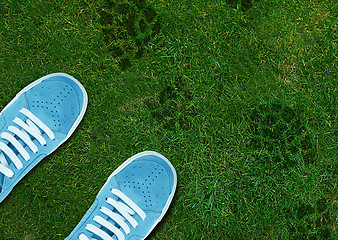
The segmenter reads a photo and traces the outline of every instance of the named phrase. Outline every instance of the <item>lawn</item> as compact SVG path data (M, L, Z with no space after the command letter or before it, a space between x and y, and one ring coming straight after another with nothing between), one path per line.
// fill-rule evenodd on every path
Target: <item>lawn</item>
M77 78L88 91L89 105L83 121L70 139L29 173L0 205L0 240L63 239L68 236L92 203L96 195L112 171L129 157L143 150L154 150L166 156L175 166L178 176L178 186L174 200L165 218L153 232L148 239L337 239L337 182L338 172L337 79L338 67L337 35L338 4L332 0L100 0L1 0L0 5L0 103L1 110L24 87L40 77L53 72L65 72Z

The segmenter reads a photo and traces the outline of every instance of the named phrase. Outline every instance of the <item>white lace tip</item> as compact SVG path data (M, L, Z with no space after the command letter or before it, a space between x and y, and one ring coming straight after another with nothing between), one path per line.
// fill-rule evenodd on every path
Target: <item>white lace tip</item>
M89 239L86 235L82 234L79 236L79 240L89 240Z
M0 165L0 173L2 173L6 176L10 178L12 178L14 176L14 172L12 171L8 168L1 164Z

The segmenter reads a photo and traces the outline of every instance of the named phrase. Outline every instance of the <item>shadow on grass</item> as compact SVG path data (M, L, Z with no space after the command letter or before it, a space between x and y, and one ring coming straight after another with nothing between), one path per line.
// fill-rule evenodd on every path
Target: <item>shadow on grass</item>
M190 103L193 98L192 95L187 88L185 83L182 78L178 77L175 82L173 86L167 85L162 90L156 98L148 98L143 102L146 106L151 112L153 118L162 123L165 128L169 130L173 130L177 129L184 130L188 129L191 124L192 118L196 117L198 113L194 106L193 107Z
M159 16L151 6L147 4L145 0L132 0L128 1L118 0L106 0L100 14L100 18L104 40L113 57L117 60L122 70L125 70L132 66L131 61L133 58L138 59L142 57L146 49L148 44L161 30L161 25Z
M254 2L258 2L260 0L230 0L226 0L226 1L232 8L237 9L244 12L248 10L252 7Z
M314 141L308 132L305 123L297 112L290 107L282 105L281 103L275 102L273 103L260 105L254 108L250 116L250 131L251 135L248 147L255 151L256 150L263 150L256 158L263 163L272 161L272 164L278 164L284 168L294 166L297 162L294 156L301 155L305 163L308 164L314 163L318 157L313 143ZM261 154L262 152L267 154Z
M335 214L331 210L328 204L331 200L322 198L318 200L314 206L300 201L294 203L294 207L285 210L285 217L288 222L288 226L290 235L294 239L332 239L331 227ZM312 231L315 227L316 231Z
M250 140L246 146L253 152L252 156L255 161L255 166L262 171L272 171L273 176L277 177L284 171L298 166L302 164L308 165L312 164L316 164L318 157L314 141L299 110L278 102L272 102L266 104L258 105L254 107L249 118L251 123L249 128L250 136ZM333 207L329 205L332 201L330 194L317 200L314 205L297 198L290 202L290 205L284 208L283 212L288 228L290 236L294 239L331 239L332 233L332 228L334 216ZM236 206L233 206L233 211L236 212Z

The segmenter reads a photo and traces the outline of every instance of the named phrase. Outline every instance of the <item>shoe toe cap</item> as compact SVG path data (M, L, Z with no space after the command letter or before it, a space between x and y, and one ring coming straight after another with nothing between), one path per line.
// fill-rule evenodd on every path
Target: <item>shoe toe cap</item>
M123 191L128 196L135 201L136 204L144 210L160 212L162 211L174 189L175 180L175 174L167 162L155 156L149 155L148 156L144 156L134 161L126 168L121 171L117 176L122 193Z
M29 110L53 130L66 133L68 132L76 121L83 110L83 107L85 103L86 93L81 85L65 75L55 75L41 82L26 92L26 96L28 104Z

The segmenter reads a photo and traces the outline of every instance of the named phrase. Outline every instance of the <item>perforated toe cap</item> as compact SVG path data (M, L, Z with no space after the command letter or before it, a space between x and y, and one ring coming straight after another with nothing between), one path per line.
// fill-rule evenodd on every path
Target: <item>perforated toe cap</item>
M35 86L26 93L26 97L30 111L40 119L50 128L54 131L56 131L67 133L76 121L83 107L84 93L79 84L64 76L54 76L43 81Z
M174 178L174 174L166 162L154 156L145 156L134 161L126 168L121 171L117 176L118 181L122 192L131 197L135 202L139 206L144 210L161 212L173 190Z

